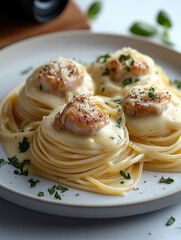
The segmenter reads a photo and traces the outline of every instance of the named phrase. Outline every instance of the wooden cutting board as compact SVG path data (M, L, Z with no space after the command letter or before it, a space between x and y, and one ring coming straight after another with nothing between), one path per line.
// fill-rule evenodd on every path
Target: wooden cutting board
M72 1L69 1L68 4L63 12L55 19L49 22L45 23L37 23L27 19L22 20L11 17L13 16L1 15L0 18L0 48L4 47L10 44L23 39L42 34L47 33L61 31L69 30L84 29L90 29L90 27L88 19Z

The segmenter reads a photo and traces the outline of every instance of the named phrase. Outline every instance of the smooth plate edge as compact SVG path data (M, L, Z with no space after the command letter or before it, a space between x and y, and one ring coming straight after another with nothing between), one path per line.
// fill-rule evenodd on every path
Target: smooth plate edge
M172 199L168 203L163 205L161 202L160 206L156 209L162 208L175 203L179 201L177 198L181 198L181 194L179 189L173 191L168 194L164 194L160 197L156 197L153 199L147 199L147 201L141 201L138 203L132 204L134 203L117 205L98 206L84 205L85 206L79 205L74 205L58 203L54 201L46 199L40 199L31 195L22 194L21 192L14 191L8 187L0 186L2 190L1 192L5 192L16 195L16 198L21 197L19 198L24 198L27 200L34 201L39 203L40 202L48 205L53 203L55 206L59 208L60 206L64 208L70 207L73 208L96 208L96 212L99 209L105 208L109 209L109 208L113 209L118 208L120 209L129 207L133 208L139 206L139 205L148 204L151 202L157 202L157 205L160 201L162 202L162 199L166 197ZM174 50L156 43L151 42L140 37L133 37L116 34L98 33L92 33L88 31L70 31L70 32L47 34L42 35L28 39L15 43L0 50L0 56L4 54L7 50L10 51L18 46L21 47L21 44L29 45L33 41L40 41L46 37L46 38L53 37L51 38L65 36L83 35L87 36L88 35L95 35L99 36L99 35L103 36L116 37L124 39L130 39L133 41L137 41L151 45L157 47L162 48L162 49L178 55L181 58L181 54ZM134 211L132 212L131 210L131 213L127 215L123 215L119 212L117 217L121 216L125 216L134 215ZM111 214L111 217L117 216L116 215L117 211L115 209L115 212L113 216ZM153 211L147 207L147 212L151 211ZM40 210L44 212L50 213L52 213L47 210L47 211ZM145 210L140 210L140 213L146 212ZM24 203L20 204L25 207L27 207ZM35 206L31 208L37 210ZM3 198L7 199L6 198L3 193ZM135 214L138 214L137 210ZM63 215L61 214L63 213L59 214L57 215ZM78 216L75 217L79 217L80 213ZM17 204L19 204L18 201Z
M18 41L2 48L0 50L0 54L4 53L4 51L11 51L14 47L18 47L22 45L23 44L28 44L33 42L31 41L40 41L45 39L43 38L53 38L57 36L66 36L85 35L95 35L100 36L98 35L105 36L120 37L124 39L128 39L134 40L160 48L171 52L180 56L181 56L181 53L169 46L165 46L160 43L157 43L150 40L150 39L139 36L127 35L112 33L110 34L106 32L99 32L101 33L96 32L92 32L88 30L72 30L70 31L64 31L51 33L43 34L33 37Z
M170 195L167 197L167 201L163 201L164 197L157 199L152 199L146 202L140 202L135 204L127 205L102 207L78 206L71 206L61 205L56 202L52 206L52 202L44 201L35 201L38 200L31 197L18 195L15 191L15 194L11 191L3 191L0 190L1 197L10 202L26 208L40 212L56 215L69 217L86 218L106 218L125 217L130 216L137 215L150 212L165 208L174 204L178 203L181 198L181 191L174 195ZM153 205L155 206L153 210ZM15 195L15 199L14 198Z

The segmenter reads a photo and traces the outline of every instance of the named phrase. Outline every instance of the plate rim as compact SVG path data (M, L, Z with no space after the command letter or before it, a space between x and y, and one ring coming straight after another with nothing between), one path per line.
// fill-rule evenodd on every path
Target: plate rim
M41 41L41 39L52 37L53 38L64 36L74 36L87 35L102 36L117 37L125 39L135 40L143 43L149 44L152 46L156 46L165 50L173 53L177 55L181 58L181 53L176 50L171 48L172 47L161 45L163 44L152 42L152 41L148 39L144 39L143 37L133 36L121 34L104 32L92 32L88 30L75 30L71 31L68 31L58 32L43 34L33 37L22 40L9 45L1 49L0 50L0 56L8 51L10 51L18 46L19 48L23 44L31 44L32 41ZM67 207L78 208L76 207L83 208L112 208L125 207L142 205L143 204L157 201L170 196L181 193L181 189L177 188L168 192L163 193L161 196L156 196L145 199L147 200L142 200L134 202L126 203L114 204L116 203L100 206L102 205L94 205L86 204L82 205L79 203L70 204L72 203L66 203L52 199L40 198L37 197L32 194L26 194L20 191L15 190L7 186L2 186L4 185L0 184L0 189L18 196L38 202L41 202L58 206ZM91 193L94 194L99 194L97 193Z

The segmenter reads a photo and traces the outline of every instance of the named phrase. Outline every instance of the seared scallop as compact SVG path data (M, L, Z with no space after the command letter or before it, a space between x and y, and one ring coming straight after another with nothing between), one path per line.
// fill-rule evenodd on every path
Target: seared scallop
M74 96L72 101L68 103L65 107L62 112L58 112L55 117L53 125L57 128L60 129L66 130L70 130L76 133L84 135L92 135L109 123L109 116L103 109L96 105L97 104L92 103L90 99L84 96Z
M150 58L130 48L123 48L123 49L119 51L116 53L116 57L111 57L107 59L104 70L103 71L103 75L109 75L111 76L111 80L120 83L124 80L130 78L134 79L138 78L142 76L148 75L151 71L154 64L153 60Z
M155 87L151 87L148 89L140 86L138 87L132 88L132 89L129 96L124 100L123 105L123 109L125 113L129 116L140 117L153 116L157 116L162 114L162 112L166 110L171 100L171 96L169 92L167 90Z
M85 74L85 70L83 66L79 64L72 60L68 59L59 58L59 59L55 61L51 61L47 64L42 66L38 72L36 76L36 83L39 88L43 91L49 92L50 93L63 95L75 89L81 85L83 81Z

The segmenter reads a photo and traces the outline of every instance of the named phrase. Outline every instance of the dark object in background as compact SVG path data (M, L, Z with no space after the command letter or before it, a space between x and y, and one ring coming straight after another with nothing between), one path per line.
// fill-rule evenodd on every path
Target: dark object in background
M3 0L1 3L1 12L4 14L8 13L9 15L13 15L19 18L24 18L28 17L40 23L47 22L55 18L63 11L66 6L68 2L68 0L15 0L11 1Z

